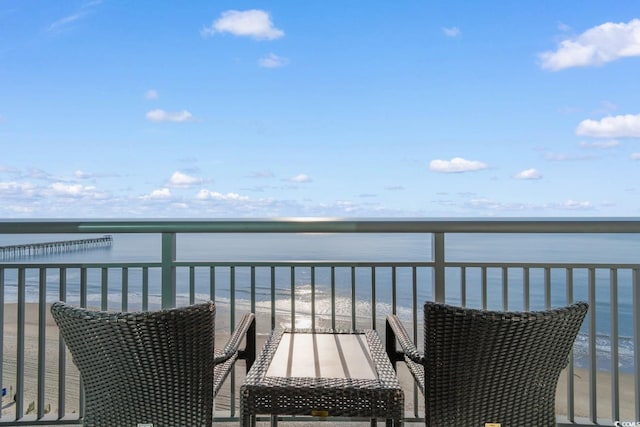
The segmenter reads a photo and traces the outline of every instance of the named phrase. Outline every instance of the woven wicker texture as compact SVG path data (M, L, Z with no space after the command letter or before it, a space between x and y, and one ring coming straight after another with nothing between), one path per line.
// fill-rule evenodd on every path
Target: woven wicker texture
M498 423L503 427L555 427L555 395L559 374L566 365L577 334L588 310L588 304L580 302L567 307L537 312L501 312L461 308L430 302L424 305L425 351L422 365L409 345L408 366L421 382L425 397L425 418L427 426L457 426L482 427L487 423ZM401 334L404 329L396 329L397 319L392 319L395 332ZM398 339L401 346L408 345L406 336Z
M139 423L151 423L155 426L210 426L212 421L214 356L214 324L215 308L212 302L174 309L152 312L120 313L92 311L57 302L51 308L53 316L81 374L85 390L85 426L135 426Z
M241 387L241 412L242 420L245 425L249 424L249 416L258 414L309 415L320 412L333 417L356 417L379 418L402 420L404 408L404 395L397 379L396 375L376 332L370 330L362 332L350 331L334 331L337 333L364 333L378 377L374 380L347 378L283 377L267 377L266 373L285 330L277 330L272 333ZM330 330L316 330L317 333L335 333ZM311 333L311 330L296 330L295 333Z

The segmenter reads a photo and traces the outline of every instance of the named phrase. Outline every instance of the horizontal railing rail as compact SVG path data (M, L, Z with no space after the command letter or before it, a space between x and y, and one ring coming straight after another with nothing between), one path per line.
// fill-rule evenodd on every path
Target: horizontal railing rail
M0 378L7 394L3 398L0 425L72 424L81 421L83 403L80 382L64 347L49 327L47 304L58 299L106 310L141 310L187 304L204 299L216 300L222 331L232 331L236 317L246 310L259 313L258 333L264 335L278 326L373 328L383 335L385 315L393 313L403 316L417 345L422 343L421 303L428 300L493 309L518 310L541 309L583 299L592 307L559 390L559 425L581 426L640 420L640 358L635 350L640 339L640 261L587 259L563 261L449 260L446 236L457 234L635 234L640 233L640 221L628 219L578 220L369 220L285 219L279 220L159 221L0 221L0 236L26 234L113 234L116 242L119 235L157 234L159 238L150 260L116 260L66 261L58 259L16 259L0 261L0 302L4 309L0 321L1 364ZM278 235L299 233L372 234L428 234L423 260L353 259L298 259L294 251L286 259L220 260L202 253L194 260L178 251L177 236L190 233ZM230 377L229 389L216 408L218 420L237 420L237 374ZM422 400L413 387L407 388L409 403L406 421L421 421ZM53 347L58 354L53 367L47 355Z

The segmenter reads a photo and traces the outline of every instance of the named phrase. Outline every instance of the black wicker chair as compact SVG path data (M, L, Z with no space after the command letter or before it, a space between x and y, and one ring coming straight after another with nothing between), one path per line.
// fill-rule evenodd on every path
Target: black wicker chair
M217 352L214 348L215 305L211 302L166 310L129 313L94 311L72 306L62 302L55 302L51 308L51 312L80 372L85 392L85 410L83 420L85 426L134 426L140 425L167 426L210 426L212 422L213 399L237 358L246 359L247 371L255 359L255 320L253 314L246 314L233 332L226 346ZM241 351L238 346L246 337L245 348Z
M387 316L386 339L387 352L393 364L404 360L425 397L425 422L427 426L451 426L482 427L491 423L504 427L534 426L539 427L556 427L555 396L559 375L566 365L577 334L588 310L588 304L581 302L554 310L531 312L501 312L462 308L427 301L424 306L424 355L418 351L397 316ZM398 342L401 347L400 351L395 348Z

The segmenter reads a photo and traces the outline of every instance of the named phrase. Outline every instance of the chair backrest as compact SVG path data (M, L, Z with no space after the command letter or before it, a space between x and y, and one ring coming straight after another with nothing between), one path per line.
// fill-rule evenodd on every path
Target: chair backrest
M86 426L136 426L140 423L156 426L210 426L212 422L214 354L214 327L215 305L211 302L173 309L157 311L128 313L93 311L57 302L52 305L51 312L79 370L85 391L85 413L84 422Z
M455 307L431 302L424 305L425 371L425 417L427 426L455 426L484 427L486 423L499 423L502 427L515 426L555 427L555 394L559 375L566 365L574 342L588 309L588 305L582 302L563 308L534 312L499 312Z

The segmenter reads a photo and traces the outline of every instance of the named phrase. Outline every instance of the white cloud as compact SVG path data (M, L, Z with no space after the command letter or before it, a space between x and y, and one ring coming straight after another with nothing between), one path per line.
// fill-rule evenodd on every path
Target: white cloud
M258 61L259 66L263 68L277 68L285 66L289 63L288 59L279 56L271 53L266 56L262 58Z
M77 170L73 173L74 179L85 180L98 178L113 177L117 177L118 175L114 173L96 173L88 172L81 170Z
M151 89L146 92L145 91L144 97L149 100L155 100L159 99L159 94L156 90L152 89Z
M545 159L549 161L580 161L591 160L595 158L590 155L578 155L574 154L554 153L545 153Z
M203 182L202 178L193 177L182 173L176 170L172 175L169 181L169 186L174 187L189 187L193 185L199 184Z
M84 186L80 184L69 184L62 182L54 182L48 186L47 192L54 196L81 198L101 199L107 197L107 193L98 191L95 186Z
M265 171L260 171L252 172L249 176L252 178L257 178L261 179L266 178L273 178L274 176L273 172L272 172L268 170L263 170Z
M189 111L185 110L178 112L167 112L160 109L149 111L146 115L147 120L154 122L184 122L191 121L193 117Z
M563 40L556 51L548 51L540 54L541 68L556 71L572 67L600 65L626 57L640 56L640 19L634 19L627 23L607 23L591 28L575 38Z
M150 194L142 196L141 198L143 199L152 200L165 200L171 198L172 194L169 188L163 188L161 189L153 190Z
M584 142L584 141L580 143L580 147L587 148L606 149L618 147L622 144L618 140L612 139L607 140L598 141L590 142Z
M81 170L77 170L74 172L74 176L78 179L88 179L92 177L93 176L89 173L85 172Z
M560 208L570 210L578 210L593 209L594 205L590 202L588 201L579 202L581 201L575 201L570 199L566 201L560 206Z
M300 174L290 178L289 181L299 183L307 183L312 181L312 180L308 175L304 174Z
M46 31L49 32L60 30L79 20L84 17L93 11L91 10L103 2L100 0L93 0L95 1L90 1L82 5L76 13L69 15L54 22L47 27Z
M250 197L238 195L240 194L230 192L226 194L224 194L217 192L213 192L205 189L201 189L196 195L197 200L208 200L231 201L248 201Z
M211 26L202 31L202 36L209 36L218 33L229 33L238 36L243 36L250 37L257 40L273 40L284 36L284 31L276 28L271 20L270 14L262 10L253 9L245 11L230 10L222 13L220 18L213 22Z
M32 195L35 190L35 185L28 183L23 183L13 181L9 182L0 182L0 194L7 196L8 195L15 195L28 196Z
M460 29L457 27L452 27L448 28L444 28L442 29L444 34L448 37L454 38L459 36L461 33Z
M636 152L631 154L631 159L634 160L640 160L640 153Z
M575 130L577 135L601 138L636 138L640 137L640 114L636 115L626 114L628 115L608 116L598 121L589 119L582 121Z
M534 168L529 168L531 169L527 169L520 172L514 176L515 179L524 180L531 180L540 179L543 177L542 176L539 171L538 171Z
M431 171L445 173L457 173L481 170L486 169L488 165L479 161L472 161L457 157L450 160L434 160L430 162L429 168Z
M57 21L53 22L47 29L48 32L54 31L70 24L76 21L81 18L84 14L77 13L72 15L62 18Z
M87 189L93 189L93 187L84 187L79 184L67 184L58 182L50 185L50 189L55 193L69 195L78 195Z

